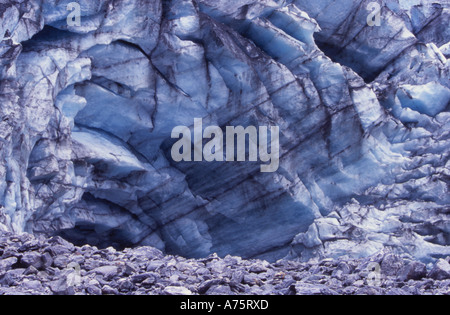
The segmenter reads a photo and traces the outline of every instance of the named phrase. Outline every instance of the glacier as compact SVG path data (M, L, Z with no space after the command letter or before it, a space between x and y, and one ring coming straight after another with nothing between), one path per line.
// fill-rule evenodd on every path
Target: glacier
M385 248L428 262L450 255L449 156L450 141L449 20L450 5L445 1L415 0L375 1L381 3L381 26L367 25L369 1L237 0L80 0L81 26L67 24L69 0L1 1L0 13L0 230L62 236L73 243L122 248L149 244L167 253L197 258L213 253L274 261L281 258L367 257ZM173 142L170 135L174 126L193 126L194 118L202 118L206 126L280 126L280 167L276 173L260 173L258 162L217 163L213 162L177 163L169 156Z

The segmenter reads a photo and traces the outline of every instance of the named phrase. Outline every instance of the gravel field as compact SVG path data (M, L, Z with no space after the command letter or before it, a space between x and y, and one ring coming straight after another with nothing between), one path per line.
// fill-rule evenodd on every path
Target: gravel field
M0 295L191 295L446 295L450 294L450 258L438 260L435 264L426 265L419 262L404 259L386 251L365 259L353 260L342 259L338 260L327 259L309 263L281 260L273 264L258 260L244 260L238 257L228 256L224 258L213 255L203 259L186 259L181 257L166 255L154 248L142 247L117 251L113 248L101 249L89 246L77 247L59 237L47 239L26 235L0 234Z

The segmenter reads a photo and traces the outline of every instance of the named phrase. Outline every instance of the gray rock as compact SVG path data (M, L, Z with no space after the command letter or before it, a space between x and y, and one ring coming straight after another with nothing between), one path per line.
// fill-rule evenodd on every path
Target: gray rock
M406 282L410 280L420 280L427 277L427 269L425 264L418 262L411 262L411 263L404 267L399 271L399 274L397 279L400 281Z
M11 257L9 258L5 258L7 259L0 260L0 274L6 272L10 270L12 266L16 264L18 261L19 260L15 257Z
M24 275L37 275L39 272L35 267L31 266L29 267L28 268L24 273Z
M18 253L18 252L17 248L9 246L3 250L2 258L4 259L12 257L20 258L21 256L22 258L22 254Z
M429 278L436 280L443 280L450 279L450 264L446 261L442 259L440 259L435 265L428 275Z
M104 266L99 259L95 259L90 255L85 255L84 258L83 265L85 270L90 271L92 271L98 268L104 267Z
M7 288L9 289L4 290L2 295L9 296L25 296L30 295L25 292L21 291L20 288L11 288L13 289Z
M231 278L234 282L239 283L243 283L244 277L245 276L245 272L242 270L237 270L239 271L234 271L231 276Z
M383 259L383 260L381 264L381 273L386 276L397 276L400 271L404 266L404 262L403 259L396 255L392 254L387 254Z
M228 283L227 284L233 292L237 293L238 294L244 294L246 291L248 286L242 285L243 284L236 282L232 281ZM267 291L273 292L273 286L269 284L266 284L265 289Z
M73 286L69 285L67 281L67 278L63 278L56 280L52 281L47 284L52 292L56 295L73 295L75 294L75 290Z
M23 273L24 274L26 270L24 269L14 269L6 272L7 273L2 276L4 277L0 277L0 285L9 286L9 287L17 285L23 277Z
M55 256L59 256L71 254L72 250L71 248L63 245L54 245L45 249L45 251L50 253L53 257ZM73 248L73 245L72 246Z
M450 288L450 279L448 279L446 280L440 281L438 285L439 285L439 288Z
M363 295L374 296L383 295L383 293L381 289L380 288L370 287L361 287L363 288L359 288L355 293L355 295Z
M358 288L356 287L350 286L345 287L342 291L342 295L355 295L355 294L358 290Z
M42 266L40 267L44 269L44 270L51 267L53 265L54 261L51 255L47 252L41 256Z
M333 273L338 272L336 271L341 271L342 273L342 275L347 275L351 273L355 268L354 267L349 265L348 263L344 262L340 262Z
M164 263L160 261L153 261L149 263L148 264L146 270L147 271L151 272L155 272L156 271L164 266Z
M388 290L386 294L386 295L391 296L406 296L411 295L410 292L408 292L402 289L398 288L393 288L389 290Z
M196 274L202 276L206 276L206 277L211 275L211 271L209 269L202 267L201 267L196 270Z
M215 260L207 264L207 266L210 270L212 274L222 274L226 271L225 270L229 269L229 267L227 263L226 263L222 260Z
M250 267L249 271L252 273L256 273L257 274L266 272L269 270L261 263L259 264L254 264Z
M418 288L417 288L413 286L406 286L402 288L407 294L412 295L420 295L421 293Z
M351 286L356 282L362 279L360 275L358 274L349 274L345 279L343 285L346 286Z
M60 256L58 256L53 259L53 265L57 268L61 269L65 269L68 265L70 262L70 260L68 256L62 255Z
M86 288L86 292L90 295L102 295L103 293L102 289L97 285L89 283Z
M296 295L337 295L337 292L336 292L332 290L328 287L324 285L319 284L315 284L300 282L298 282L295 286L295 291Z
M102 290L102 294L105 295L119 295L119 291L118 290L111 287L107 285L103 286Z
M158 279L157 277L153 277L151 276L147 278L140 284L145 288L150 288L154 286L158 281Z
M206 295L214 295L219 296L224 295L228 296L229 295L236 295L236 293L231 290L230 286L226 285L217 285L210 287L206 293Z
M54 245L52 246L52 250L54 249L58 252L58 251L62 251L64 252L68 250L70 253L74 251L75 247L73 244L67 241L59 236L57 236L50 238L48 241L49 244ZM62 254L63 253L58 253L60 254Z
M139 267L132 263L126 263L125 265L125 269L123 271L123 275L126 276L130 276L138 272L139 271Z
M199 294L204 294L213 286L218 286L224 284L224 280L222 279L216 279L212 280L206 281L199 286L198 291Z
M26 242L23 245L18 248L18 252L22 252L21 253L25 252L38 250L41 246L40 242L37 240L30 240Z
M164 257L163 253L159 250L155 248L149 247L139 247L141 248L136 248L132 250L131 250L130 254L137 259L141 260L142 261L147 262L150 260L161 259Z
M126 279L121 279L118 284L119 284L119 286L118 288L120 292L125 293L129 293L135 290L135 286L130 280Z
M363 288L366 284L364 280L358 280L354 282L352 286L356 287L357 288Z
M159 277L160 276L156 273L148 272L150 273L146 273L135 275L131 277L131 281L135 284L140 283L144 283L142 282L146 281L146 284L154 284L158 281Z
M430 290L433 289L434 285L434 281L431 279L427 279L423 281L416 282L415 287L418 289L426 290Z
M261 280L260 279L257 275L253 274L245 274L243 277L242 283L245 284L252 286L259 285L261 284Z
M21 288L31 291L35 293L39 293L43 294L44 292L43 287L40 281L36 280L24 280L21 284Z
M165 295L192 295L192 292L188 289L183 287L179 287L169 286L170 287L166 287L163 292L164 292Z
M20 264L24 267L27 268L31 266L39 270L43 268L44 267L44 263L42 259L42 255L40 253L36 252L26 252L20 260Z
M107 280L111 280L115 277L119 275L119 268L116 266L101 266L103 267L99 267L89 272L89 274L96 274L100 275L106 279Z
M344 271L340 270L334 270L332 274L332 277L338 280L343 281L346 279L346 274L344 274Z

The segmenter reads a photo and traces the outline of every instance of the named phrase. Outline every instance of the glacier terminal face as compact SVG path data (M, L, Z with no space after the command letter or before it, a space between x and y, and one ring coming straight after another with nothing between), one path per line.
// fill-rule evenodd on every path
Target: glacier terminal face
M368 1L180 0L79 0L80 16L70 23L72 1L28 0L0 4L0 230L62 236L73 243L122 248L148 244L167 253L199 258L213 253L271 260L283 258L367 257L385 248L428 262L450 255L450 223L449 166L450 130L449 19L450 5L445 1L413 0ZM175 162L171 156L173 128L186 125L194 132L194 120L202 118L204 126L279 126L279 167L276 172L260 173L260 162ZM379 23L368 23L378 13ZM371 11L375 1L380 13Z

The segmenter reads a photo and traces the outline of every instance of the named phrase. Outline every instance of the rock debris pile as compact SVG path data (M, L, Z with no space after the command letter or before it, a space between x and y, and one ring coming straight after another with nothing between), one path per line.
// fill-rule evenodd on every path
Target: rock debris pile
M187 259L175 256L166 256L160 251L151 247L141 247L117 252L114 248L100 249L87 245L79 248L57 236L49 239L35 237L29 234L17 235L6 233L0 236L0 295L16 295L20 294L43 295L223 295L385 295L450 294L450 258L438 260L436 264L427 266L417 261L409 261L386 251L368 258L347 260L343 258L337 260L329 259L307 263L301 262L282 260L272 264L261 260L246 260L236 257L228 256L222 259L215 254L203 259Z

